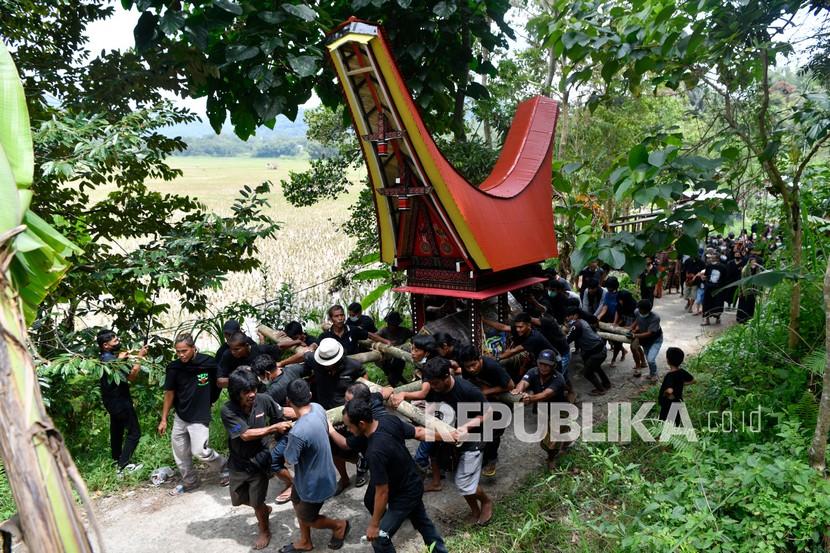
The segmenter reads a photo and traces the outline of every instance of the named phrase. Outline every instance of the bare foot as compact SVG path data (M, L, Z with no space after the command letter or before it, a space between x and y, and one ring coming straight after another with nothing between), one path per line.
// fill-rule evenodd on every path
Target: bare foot
M424 485L424 492L437 492L442 490L443 486L440 482L436 483L432 481L430 481L430 482Z
M271 537L270 531L264 532L260 531L256 540L253 546L253 550L259 550L263 549L269 545Z
M481 502L481 512L477 522L478 526L483 526L488 524L492 518L493 514L493 502L489 498L486 500Z

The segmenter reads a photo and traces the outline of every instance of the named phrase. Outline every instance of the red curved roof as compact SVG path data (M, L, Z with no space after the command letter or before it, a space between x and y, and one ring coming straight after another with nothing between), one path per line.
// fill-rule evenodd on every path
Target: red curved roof
M520 104L498 160L489 177L479 186L470 183L460 175L439 150L426 127L398 69L385 36L376 25L361 22L345 28L333 38L329 49L333 51L345 47L353 40L367 46L374 58L371 72L379 89L378 98L388 97L392 105L382 105L385 111L394 110L403 128L408 150L414 153L437 197L470 257L480 269L505 270L541 261L557 255L552 204L552 150L558 111L557 101L539 95ZM360 112L344 81L344 68L338 70L354 117L359 120ZM385 182L373 182L374 188L382 188ZM358 132L363 132L360 121L356 121Z

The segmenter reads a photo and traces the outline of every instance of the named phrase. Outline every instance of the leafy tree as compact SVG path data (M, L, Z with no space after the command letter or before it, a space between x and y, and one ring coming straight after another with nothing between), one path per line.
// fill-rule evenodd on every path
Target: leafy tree
M278 113L295 119L298 106L308 101L314 90L326 106L333 108L342 104L342 96L320 45L325 33L352 15L383 24L402 73L413 92L429 127L437 132L452 131L457 138L464 138L464 98L485 96L486 89L470 79L470 72L489 75L495 68L476 51L476 45L491 51L505 44L505 38L514 36L504 17L510 5L507 0L443 0L439 2L415 2L400 0L333 0L318 3L217 0L194 0L169 3L163 0L121 0L125 8L136 6L142 13L135 30L136 44L154 71L164 76L172 67L181 68L189 97L207 97L207 114L217 133L228 114L238 136L244 139L253 134L258 125L272 126Z
M102 117L69 117L44 123L36 134L36 150L41 158L50 160L39 167L33 189L39 194L33 208L54 224L83 249L74 268L43 307L44 324L39 335L45 340L51 337L53 315L65 330L72 330L75 317L92 313L106 315L119 330L143 335L159 325L157 317L171 307L156 301L162 289L173 290L181 297L181 306L195 313L207 309L206 290L220 286L230 271L249 271L259 266L255 240L272 235L277 227L262 211L270 183L264 183L253 190L246 186L233 206L231 218L213 215L191 197L152 192L144 183L150 178L172 179L180 174L166 164L163 158L184 148L182 141L159 134L159 129L184 117L181 111L164 104L134 111L111 123ZM115 189L101 197L101 187L115 184Z
M789 56L795 49L792 39L787 38L799 9L809 11L822 29L826 29L828 14L826 3L788 0L729 2L711 1L676 3L672 0L640 0L629 3L604 0L555 1L553 15L549 16L545 41L568 58L562 76L575 83L586 82L598 71L606 83L615 83L636 94L646 90L702 88L708 109L716 111L718 126L712 134L720 139L710 141L708 150L728 163L758 162L771 190L783 200L795 271L801 271L802 224L800 188L804 171L830 137L830 112L825 92L806 94L790 106L771 106L770 70L777 56ZM644 144L629 153L630 169L613 174L610 182L618 190L635 190L642 199L659 196L661 183L648 179L651 155L658 161L670 160L674 154L663 150L648 150ZM790 320L790 347L797 345L800 304L800 285L793 287ZM600 101L601 93L591 100Z

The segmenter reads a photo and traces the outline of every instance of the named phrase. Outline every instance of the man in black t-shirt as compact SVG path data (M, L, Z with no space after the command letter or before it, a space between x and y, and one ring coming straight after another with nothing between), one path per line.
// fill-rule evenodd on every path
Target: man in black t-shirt
M436 527L427 515L423 501L423 484L413 459L405 445L405 439L425 440L426 434L424 428L416 428L394 416L375 417L372 406L367 402L356 398L347 403L344 409L344 422L353 434L367 440L366 457L370 469L371 477L363 502L372 515L365 536L371 541L374 552L395 552L392 538L405 520L409 519L413 526L421 535L428 550L438 553L447 553L447 549Z
M197 352L193 337L186 333L175 337L174 344L177 359L167 366L164 384L164 397L161 418L158 428L159 435L164 435L167 429L168 417L171 407L175 408L171 440L174 459L182 477L182 482L170 495L177 495L198 487L199 477L193 466L193 456L208 465L220 474L220 485L227 485L230 480L225 467L226 459L208 446L212 404L218 396L215 392L217 366L213 358Z
M345 322L347 326L360 328L368 333L377 333L377 328L373 318L362 313L362 305L358 302L353 302L348 307L348 318Z
M228 349L223 355L219 363L217 374L217 385L221 388L227 387L228 383L228 376L234 371L241 366L251 366L255 358L263 354L271 356L276 362L281 356L280 348L278 346L269 344L256 344L251 341L249 337L239 332L231 336L228 342Z
M229 348L228 342L233 335L237 333L241 333L242 331L240 323L234 319L230 319L223 324L223 333L224 341L217 350L214 356L215 362L219 364L224 354ZM247 340L250 345L256 345L255 341L248 337Z
M306 368L314 375L314 400L326 410L344 405L346 390L360 378L366 376L366 371L360 363L345 356L341 343L332 338L322 338L318 347L313 353L309 352L305 357ZM341 494L351 483L346 466L347 461L357 464L358 457L337 448L333 448L333 458L340 477L335 495ZM358 487L366 484L365 473L361 470L357 476L357 482Z
M479 484L483 459L483 442L469 440L468 433L472 431L481 433L485 418L490 411L487 400L478 388L463 379L457 379L452 376L450 360L439 357L428 360L422 371L424 381L429 383L430 389L425 400L435 408L442 404L444 409L450 409L455 420L455 440L463 442L460 447L449 446L458 457L454 477L454 484L467 502L473 516L481 526L487 524L492 517L493 502ZM433 488L437 477L440 486L440 467L437 459L432 458ZM461 413L470 420L460 420ZM463 405L463 411L459 413L459 405Z
M329 329L323 332L319 338L319 342L326 338L332 338L338 341L342 345L346 355L352 355L359 352L359 341L364 340L369 338L369 332L359 326L350 326L346 325L346 317L344 309L341 305L335 305L330 307L327 313L330 325Z
M594 280L601 286L604 280L605 272L600 268L597 260L594 260L578 274L580 281L579 295L582 296L587 288L588 283L590 280Z
M514 381L520 380L527 368L535 364L535 359L540 351L554 348L543 335L532 327L532 318L528 313L522 312L514 316L512 328L507 325L486 319L482 320L484 324L500 331L512 333L512 345L499 355L499 359L503 364Z
M122 366L117 366L109 371L104 371L99 381L102 401L110 417L110 442L112 459L116 463L119 477L124 471L135 472L143 468L143 464L136 464L129 462L140 440L140 426L130 393L130 384L137 379L141 368L140 360L147 354L147 346L143 346L137 353L137 359L129 370ZM100 352L99 358L103 362L123 362L130 354L126 351L119 351L121 347L120 338L111 330L103 329L97 334L96 339ZM117 376L109 372L118 372Z
M490 357L483 357L480 351L471 344L457 347L457 358L461 375L467 380L479 388L488 401L494 401L498 395L511 391L514 387L514 383L504 367L496 360ZM483 452L483 462L482 475L489 477L495 476L499 448L505 428L496 428L493 433L493 439L486 442Z
M402 318L397 311L391 311L384 319L387 325L378 332L378 336L386 341L387 345L392 345L397 347L409 340L414 336L414 332L409 328L402 326ZM386 375L390 386L395 387L404 382L403 375L406 363L401 359L393 358L384 356L380 366Z
M233 506L248 505L254 509L258 523L259 533L253 549L262 549L269 544L271 536L269 522L270 509L266 503L274 435L282 435L289 431L292 424L283 420L283 409L265 394L257 394L259 381L252 371L239 368L230 375L228 388L230 400L222 406L221 417L228 435L230 484L230 495Z
M561 361L557 353L552 350L546 350L541 352L537 360L537 366L529 370L521 381L511 393L518 396L525 405L556 403L565 403L567 394L566 380L561 373ZM555 466L555 460L566 444L559 440L555 439L556 435L562 433L562 428L552 428L550 420L547 432L540 445L547 453L547 460L548 468L552 470Z

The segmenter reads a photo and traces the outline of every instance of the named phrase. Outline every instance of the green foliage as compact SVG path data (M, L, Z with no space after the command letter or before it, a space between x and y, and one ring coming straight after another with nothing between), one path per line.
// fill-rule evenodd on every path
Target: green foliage
M700 441L656 445L635 439L630 445L582 443L562 457L558 470L549 476L533 474L515 495L498 504L493 522L487 529L467 530L449 540L451 551L490 551L713 551L734 552L823 551L823 534L830 521L830 483L807 463L812 426L815 422L817 391L809 386L811 375L823 367L823 349L812 349L822 344L825 330L820 288L805 284L801 330L803 347L793 353L787 349L790 283L781 283L762 301L758 316L748 324L732 327L687 364L697 382L686 389L683 397ZM733 430L724 433L709 414L728 410L733 414ZM654 387L636 400L631 409L636 410L640 401L652 401L657 391Z
M278 226L262 212L271 183L263 183L255 188L245 186L231 208L232 215L224 218L210 213L192 197L152 192L144 183L151 178L172 179L180 174L165 163L165 156L184 148L180 140L165 137L157 131L168 124L190 119L185 113L164 104L134 111L112 123L100 116L55 118L43 124L36 133L37 154L44 162L36 173L34 210L53 224L82 249L76 269L69 273L44 307L39 339L45 355L59 348L53 333L63 326L71 331L74 315L105 314L119 330L142 334L159 326L158 317L171 307L155 301L163 290L173 290L182 297L182 306L194 313L207 309L206 291L219 286L230 271L250 271L259 266L255 240L272 235ZM115 184L116 188L100 199L102 187Z
M491 50L506 43L505 38L514 36L504 18L510 4L505 0L422 2L403 2L392 0L337 1L323 4L283 3L279 6L262 0L245 2L193 0L173 4L160 0L121 0L125 8L136 6L142 13L135 31L136 45L153 69L180 68L185 77L189 94L194 97L207 97L208 118L217 133L228 114L237 134L245 140L260 125L272 126L277 115L281 113L294 120L299 106L307 101L314 90L326 106L333 107L342 104L342 96L325 61L321 40L326 32L353 15L366 20L389 24L386 33L403 75L412 90L430 127L441 132L451 130L458 136L463 133L463 98L481 94L479 87L470 85L468 74L471 70L480 74L493 72L492 65L483 63L473 50L475 42Z

